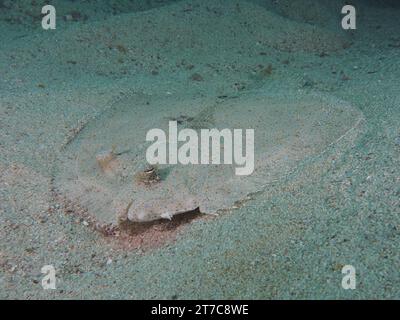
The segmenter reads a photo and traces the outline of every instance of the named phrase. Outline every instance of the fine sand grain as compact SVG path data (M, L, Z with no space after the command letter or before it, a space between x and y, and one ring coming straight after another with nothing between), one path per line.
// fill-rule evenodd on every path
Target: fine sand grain
M380 7L376 1L356 1L360 13L357 32L340 30L340 6L325 0L316 5L300 0L303 5L294 5L292 1L229 1L217 0L149 1L147 5L133 5L131 1L88 1L81 7L72 1L58 1L60 18L56 31L43 31L35 13L37 8L28 1L16 7L5 0L0 2L1 47L0 52L0 299L90 299L94 298L129 299L157 298L252 299L278 298L297 299L317 298L322 299L399 298L400 186L400 69L399 6L390 1ZM352 107L362 116L347 126L351 130L327 144L323 151L304 158L286 174L272 180L265 188L254 193L238 208L225 210L217 216L204 218L195 212L183 219L166 223L145 225L138 230L126 230L118 235L95 231L77 202L66 206L54 188L55 171L63 154L65 145L119 102L138 94L152 97L167 96L169 101L218 99L224 101L249 95L274 96L295 101L300 97L318 94ZM355 265L358 274L357 291L341 289L342 265ZM42 290L40 268L50 264L56 268L57 290Z

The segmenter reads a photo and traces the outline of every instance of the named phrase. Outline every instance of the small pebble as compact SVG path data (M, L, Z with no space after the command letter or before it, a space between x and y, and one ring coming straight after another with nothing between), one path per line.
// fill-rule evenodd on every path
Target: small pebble
M202 81L204 80L202 76L200 75L201 74L195 73L191 76L191 80L196 81Z

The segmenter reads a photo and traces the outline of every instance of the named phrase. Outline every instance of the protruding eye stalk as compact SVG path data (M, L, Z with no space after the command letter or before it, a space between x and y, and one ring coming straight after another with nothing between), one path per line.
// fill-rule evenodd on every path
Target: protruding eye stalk
M147 186L150 186L161 181L161 179L158 172L158 168L155 166L149 166L144 170L140 172L138 172L135 176L135 181L138 185L139 184Z

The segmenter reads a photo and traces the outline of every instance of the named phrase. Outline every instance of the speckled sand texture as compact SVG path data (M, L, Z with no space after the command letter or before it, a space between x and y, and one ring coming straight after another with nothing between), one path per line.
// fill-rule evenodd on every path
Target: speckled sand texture
M54 1L59 17L56 31L43 31L40 26L40 2L0 1L0 164L0 298L9 299L142 299L146 298L193 299L321 299L400 298L400 180L400 67L399 6L396 1L354 1L359 13L357 31L340 30L341 1L322 0L316 5L308 1L215 0L141 1ZM194 211L184 219L144 225L134 230L98 231L91 217L103 212L74 199L66 199L66 174L80 139L89 139L88 132L104 134L112 118L135 114L135 104L125 104L137 96L148 97L149 102L165 97L165 104L157 102L158 107L181 106L188 100L193 108L219 101L215 111L223 121L229 105L235 110L258 99L270 100L277 113L269 119L265 114L258 118L291 134L291 123L284 127L279 124L292 118L287 106L316 108L309 118L300 113L305 133L312 120L324 119L311 137L309 152L303 148L295 152L295 165L264 181L264 185L233 210L229 204L218 216L203 216ZM357 289L346 291L341 288L341 269L348 263L357 269ZM57 290L42 290L40 268L50 264L56 268ZM248 193L241 182L227 189L239 192L217 200L238 199ZM143 128L159 120L151 105L143 115ZM263 147L281 147L290 145L291 138L280 144L274 138ZM302 104L309 99L315 102L316 97L330 100L327 104ZM115 137L127 139L126 131L112 131ZM241 123L240 113L234 112L234 123ZM99 154L89 149L90 162ZM106 185L105 197L116 190ZM282 157L294 155L281 149ZM83 199L91 194L82 192Z

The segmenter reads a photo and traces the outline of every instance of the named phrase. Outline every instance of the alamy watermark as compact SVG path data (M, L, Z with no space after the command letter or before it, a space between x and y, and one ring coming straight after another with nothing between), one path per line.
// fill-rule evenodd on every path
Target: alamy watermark
M40 12L45 15L42 19L42 28L45 30L49 30L49 29L53 30L56 29L56 10L54 6L50 5L46 5L42 7L42 11Z
M342 18L342 22L341 22L343 30L355 30L356 28L356 10L354 6L350 5L345 5L342 9L341 13L346 15Z
M56 8L52 5L46 5L42 7L42 14L44 15L41 22L44 30L56 30ZM342 7L341 13L346 15L342 18L341 25L344 30L352 30L356 29L356 10L354 6L350 5L346 5Z
M42 279L42 280L41 284L44 290L50 290L48 289L55 290L56 288L56 273L55 269L53 265L46 265L41 268L41 273L45 274L45 275Z
M344 274L343 278L342 279L342 288L346 290L352 289L351 290L357 289L356 288L356 270L354 266L350 265L344 265L342 269L342 274Z
M154 143L148 147L146 154L146 159L148 163L152 165L163 164L180 164L184 165L193 164L236 164L235 174L243 176L252 174L254 170L254 129L246 129L243 136L243 129L224 129L220 130L216 129L200 129L200 138L196 130L186 128L178 131L177 121L170 121L168 135L161 129L153 129L149 130L146 136L146 140ZM221 156L223 153L223 161ZM245 147L242 143L245 142Z

